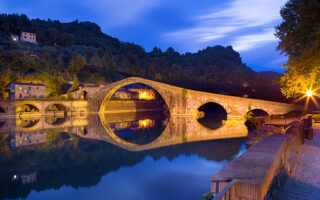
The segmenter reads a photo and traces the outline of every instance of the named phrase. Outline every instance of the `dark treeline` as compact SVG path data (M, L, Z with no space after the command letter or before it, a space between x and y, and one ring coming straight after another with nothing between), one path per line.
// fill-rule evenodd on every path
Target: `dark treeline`
M81 82L88 82L99 84L109 81L116 81L129 76L138 76L163 82L191 89L241 96L246 94L250 97L270 100L285 101L281 95L279 86L271 84L273 79L280 76L276 73L258 73L253 71L242 62L239 54L233 50L231 46L225 47L219 46L209 47L196 53L190 53L180 54L171 47L164 51L156 47L150 52L146 52L141 46L131 43L122 42L103 33L98 25L88 22L81 22L75 21L68 23L62 23L56 20L28 19L27 15L1 14L0 20L0 96L5 97L4 86L11 81L30 81L44 83L49 87L47 96L57 96L64 92L62 85L67 81L71 81L75 73ZM36 33L38 45L11 41L10 34L19 35L21 31ZM243 87L244 82L249 83L250 87Z

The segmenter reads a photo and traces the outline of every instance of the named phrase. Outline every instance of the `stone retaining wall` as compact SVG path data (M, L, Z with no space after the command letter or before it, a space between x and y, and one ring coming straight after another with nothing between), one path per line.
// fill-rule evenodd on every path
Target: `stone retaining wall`
M293 122L286 132L286 134L277 133L268 137L264 138L236 159L226 166L212 177L212 180L229 180L238 179L238 181L231 191L231 199L265 199L272 198L271 196L274 185L278 183L278 175L282 173L291 173L294 166L295 159L298 152L299 148L304 142L304 129L306 125L305 121ZM216 184L219 184L219 193L228 183L226 182L212 182L211 187L211 192L216 193Z

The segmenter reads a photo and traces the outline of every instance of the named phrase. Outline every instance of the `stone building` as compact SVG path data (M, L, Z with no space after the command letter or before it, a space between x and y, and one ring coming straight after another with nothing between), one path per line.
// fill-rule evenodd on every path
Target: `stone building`
M117 99L131 99L135 100L139 99L139 94L136 92L128 90L124 88L122 88L118 89L114 94L114 97Z
M25 32L21 32L20 40L26 42L28 42L36 44L36 34L34 33Z
M139 99L142 100L151 100L156 99L156 94L155 90L151 89L143 88L129 88L128 90L131 92L135 92L139 94Z
M8 97L10 99L21 99L40 98L45 98L46 96L46 86L42 84L30 83L18 83L12 82L8 84L7 88L8 94L9 92Z

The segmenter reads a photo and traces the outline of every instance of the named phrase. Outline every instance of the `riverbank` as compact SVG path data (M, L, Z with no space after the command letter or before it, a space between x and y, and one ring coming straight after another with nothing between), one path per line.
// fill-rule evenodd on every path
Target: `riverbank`
M313 200L320 199L320 125L316 125L313 127L314 131L314 135L313 140L306 140L304 145L301 145L296 164L292 174L288 176L281 190L280 194L280 198L286 200L302 199L306 199Z

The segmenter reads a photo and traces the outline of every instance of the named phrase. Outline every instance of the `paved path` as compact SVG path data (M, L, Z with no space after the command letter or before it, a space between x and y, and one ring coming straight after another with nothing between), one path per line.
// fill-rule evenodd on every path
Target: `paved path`
M295 121L299 121L300 119L300 117L291 117L289 118L275 119L269 120L264 124L269 125L279 125L283 126L287 125L292 122Z
M309 141L310 140L305 140L305 144L301 147L295 167L293 173L288 177L283 186L280 197L285 200L294 200L298 199L309 200L320 200L320 126L317 125L313 127L314 129L314 136L313 140Z

